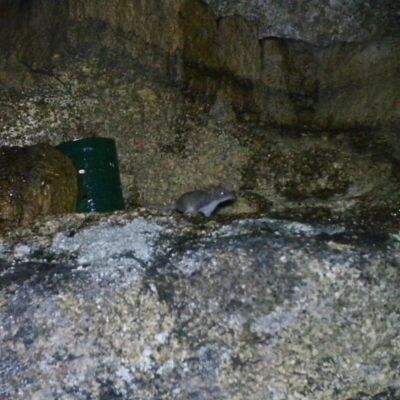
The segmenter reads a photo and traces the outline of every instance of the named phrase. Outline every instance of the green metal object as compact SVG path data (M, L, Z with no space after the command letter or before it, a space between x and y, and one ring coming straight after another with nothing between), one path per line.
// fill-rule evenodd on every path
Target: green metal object
M97 137L77 140L60 144L56 148L63 153L71 158L78 172L78 191L77 212L108 212L125 209L120 179L117 153L114 139Z

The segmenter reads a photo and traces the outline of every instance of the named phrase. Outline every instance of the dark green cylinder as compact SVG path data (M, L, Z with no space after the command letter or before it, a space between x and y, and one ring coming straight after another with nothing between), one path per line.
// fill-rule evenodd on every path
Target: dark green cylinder
M60 144L56 148L63 153L71 158L78 172L78 191L77 212L108 212L125 209L120 179L117 153L114 139L97 137L77 140Z

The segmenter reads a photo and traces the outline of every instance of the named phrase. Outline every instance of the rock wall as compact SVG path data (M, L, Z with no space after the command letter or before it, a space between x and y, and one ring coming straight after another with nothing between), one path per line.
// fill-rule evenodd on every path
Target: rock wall
M270 1L246 4L236 1L227 6L224 2L195 0L107 1L88 1L72 0L68 3L58 3L47 0L0 3L1 12L0 47L5 54L13 55L32 70L50 70L60 52L66 50L65 35L74 48L100 40L105 48L114 49L117 44L144 63L160 69L191 88L215 96L222 91L230 103L237 119L247 121L260 121L275 125L334 130L359 126L394 126L400 123L398 78L399 46L396 6L387 1L378 6L369 6L360 1L328 3L298 2L293 7Z

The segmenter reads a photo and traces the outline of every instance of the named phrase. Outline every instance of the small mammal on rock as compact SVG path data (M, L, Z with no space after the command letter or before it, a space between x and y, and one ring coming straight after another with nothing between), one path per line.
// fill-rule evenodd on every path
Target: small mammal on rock
M210 217L213 212L223 203L227 202L231 202L235 200L235 196L233 193L221 186L213 186L206 190L196 190L188 192L179 197L173 205L160 205L144 202L139 202L138 204L145 207L155 208L167 211L177 211L186 214L202 214L207 217Z

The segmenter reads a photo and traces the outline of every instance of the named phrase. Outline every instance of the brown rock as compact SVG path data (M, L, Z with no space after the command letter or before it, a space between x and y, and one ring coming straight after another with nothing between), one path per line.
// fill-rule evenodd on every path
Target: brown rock
M221 58L220 49L218 45L218 36L217 21L210 7L204 3L198 0L184 2L180 10L180 29L184 38L183 45L183 51L184 57L187 62L193 63L202 68L213 70L220 70L223 65Z
M355 44L344 44L332 46L319 50L318 57L318 72L319 92L316 110L315 126L324 129L328 128L345 129L355 126L398 126L400 121L399 114L400 99L399 88L400 71L398 67L400 60L400 40L396 38L374 42Z
M73 212L76 206L77 196L77 172L70 159L49 145L41 144L35 146L23 147L0 147L0 229L5 229L28 225L40 216L44 215Z
M218 26L218 39L219 53L223 64L223 68L227 70L240 79L247 79L256 82L259 80L261 71L261 47L257 35L256 25L248 21L241 17L235 16L220 19Z
M261 76L262 84L261 89L267 93L259 107L263 110L261 119L265 121L279 124L304 126L311 125L315 117L315 110L318 91L317 69L318 65L316 48L308 43L277 38L271 38L262 41L262 69Z

